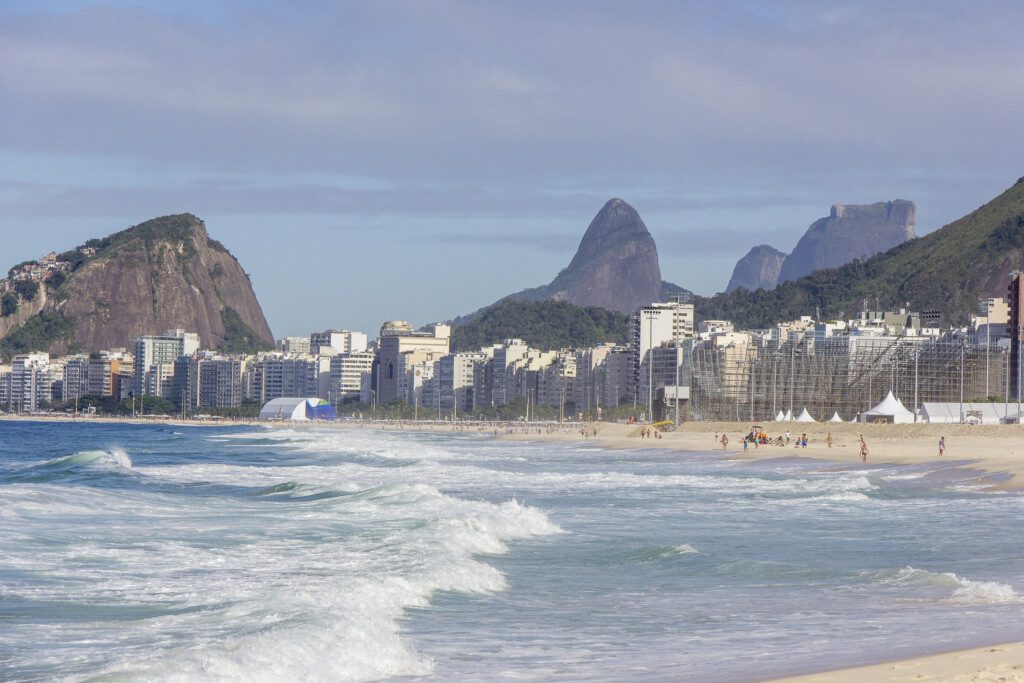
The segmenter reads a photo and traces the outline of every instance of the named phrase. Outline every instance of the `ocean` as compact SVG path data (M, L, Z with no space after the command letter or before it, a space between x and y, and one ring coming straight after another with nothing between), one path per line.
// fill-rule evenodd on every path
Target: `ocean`
M710 453L598 449L584 440L572 443L509 442L470 432L406 433L324 428L211 427L1 421L0 426L0 680L368 680L377 679L750 680L1023 639L1024 545L1020 531L1024 496L983 492L977 473L951 462L925 466L844 466L793 458L751 463Z

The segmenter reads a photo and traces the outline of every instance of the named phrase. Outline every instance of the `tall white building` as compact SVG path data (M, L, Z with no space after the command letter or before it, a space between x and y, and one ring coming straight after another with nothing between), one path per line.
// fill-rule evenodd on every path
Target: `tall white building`
M476 365L486 363L489 359L489 355L484 352L459 352L442 357L437 363L438 390L440 394L440 402L443 409L451 410L468 411L474 406L474 378Z
M364 384L368 383L372 370L374 359L374 354L366 351L361 352L341 353L330 359L330 383L328 399L331 403L337 405L346 401L359 400Z
M21 412L34 412L39 409L41 403L52 401L54 382L60 380L58 367L51 367L49 353L42 352L16 355L12 361L9 383L8 400L12 411Z
M334 349L335 353L355 353L367 351L368 338L365 333L342 330L329 329L322 332L316 332L310 335L308 352L314 355L320 355L322 347L329 347Z
M650 364L651 350L668 342L674 343L694 338L694 308L692 304L664 303L654 303L640 308L630 317L630 349L632 357L633 373L632 381L633 395L638 402L646 402L653 394L653 390L658 388L657 382L653 387L649 387L652 368Z
M375 387L378 402L383 404L393 401L405 401L407 396L406 386L407 382L406 368L422 359L405 357L407 353L419 351L427 352L439 358L449 352L451 329L449 325L439 323L426 326L417 331L412 331L409 325L403 321L390 321L382 325L374 375Z
M134 372L133 391L135 396L159 396L174 399L178 398L172 388L176 361L183 356L191 356L199 350L200 342L198 334L174 328L160 335L138 337L133 341L134 361Z

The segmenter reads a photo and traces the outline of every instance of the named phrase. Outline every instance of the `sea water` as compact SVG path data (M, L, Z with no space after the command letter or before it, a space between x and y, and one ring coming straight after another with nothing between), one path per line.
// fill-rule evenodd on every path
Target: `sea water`
M1024 638L1024 549L1019 528L1024 497L986 492L987 477L958 461L916 467L846 466L794 458L797 451L778 449L779 459L752 464L718 452L686 453L657 450L601 450L585 440L567 443L510 442L465 432L404 433L328 428L209 427L0 421L0 680L339 680L452 678L750 680Z

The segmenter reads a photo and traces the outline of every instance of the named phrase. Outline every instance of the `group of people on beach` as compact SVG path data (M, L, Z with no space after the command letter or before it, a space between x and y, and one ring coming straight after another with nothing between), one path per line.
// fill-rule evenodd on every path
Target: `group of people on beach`
M658 429L649 427L643 427L640 431L640 438L648 438L661 439L662 437L661 433Z

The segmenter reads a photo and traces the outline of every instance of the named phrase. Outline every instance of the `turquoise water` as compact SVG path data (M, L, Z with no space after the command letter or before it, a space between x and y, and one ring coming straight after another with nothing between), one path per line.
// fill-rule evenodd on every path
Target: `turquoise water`
M953 463L916 467L845 467L793 459L751 464L713 454L598 450L586 444L508 443L473 434L405 434L306 428L150 426L0 422L0 679L361 680L394 677L422 678L635 679L747 680L1024 638L1024 546L1017 526L1024 508L1020 495L982 493L979 473Z

